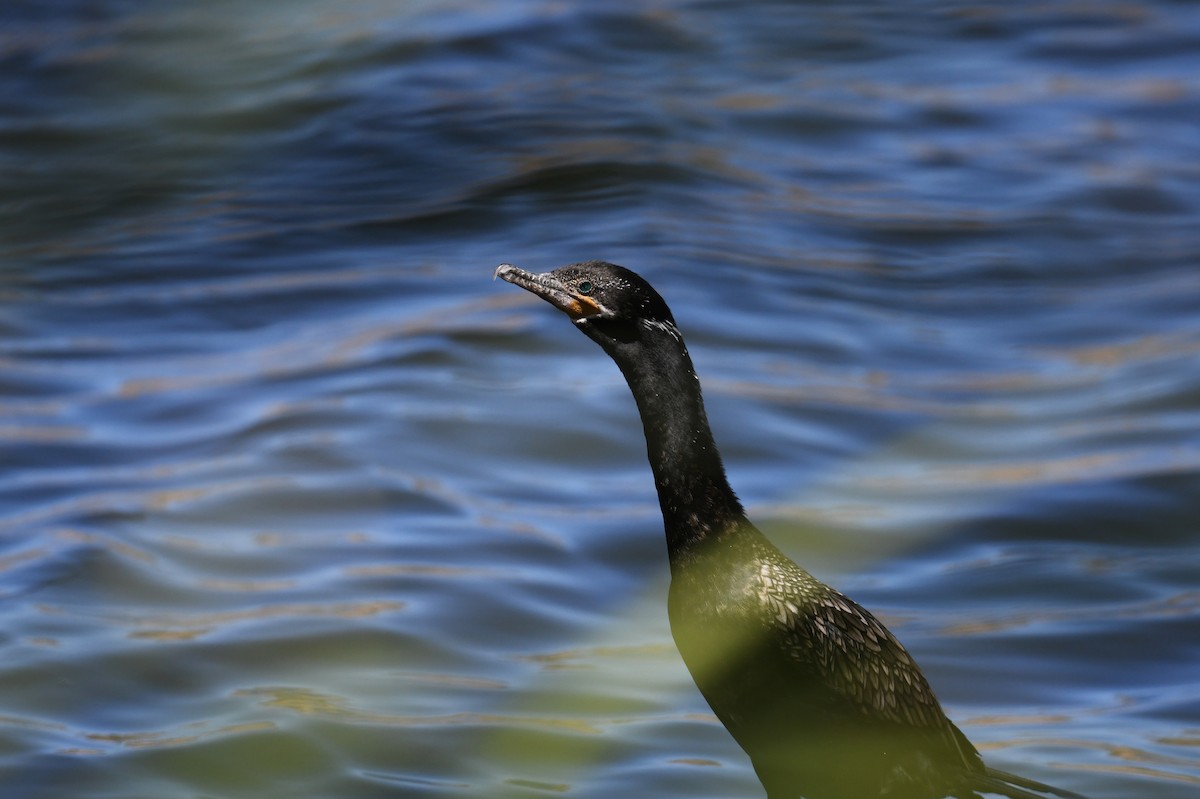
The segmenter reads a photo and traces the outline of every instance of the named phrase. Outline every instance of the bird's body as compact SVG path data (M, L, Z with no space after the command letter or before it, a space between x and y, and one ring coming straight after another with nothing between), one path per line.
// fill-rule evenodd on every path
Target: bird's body
M746 521L728 536L730 540L702 547L696 555L673 564L668 606L673 637L696 683L723 724L748 753L770 797L853 797L858 796L937 797L959 793L958 776L984 768L977 752L945 716L929 684L901 644L874 616L850 599L805 573Z
M813 577L774 546L748 519L730 487L706 417L698 378L669 308L655 290L630 270L603 262L585 262L538 275L503 264L495 274L550 301L611 356L625 376L639 408L663 517L672 579L667 603L672 633L684 661L710 707L749 756L770 799L829 799L975 797L978 790L1027 799L1048 793L1069 797L1077 795L987 768L973 746L944 713L925 677L902 645L868 610Z

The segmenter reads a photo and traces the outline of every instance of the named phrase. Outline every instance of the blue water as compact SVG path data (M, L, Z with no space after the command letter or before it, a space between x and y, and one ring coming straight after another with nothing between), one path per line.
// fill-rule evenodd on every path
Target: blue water
M0 14L0 776L4 797L760 797L750 765L696 693L666 630L666 553L635 407L615 366L557 312L490 275L503 260L537 271L588 258L610 259L644 273L670 302L698 367L732 482L757 522L794 558L878 613L916 656L950 714L991 763L1095 797L1195 797L1200 770L1200 6L1185 2L956 4L667 2L149 3L6 2Z

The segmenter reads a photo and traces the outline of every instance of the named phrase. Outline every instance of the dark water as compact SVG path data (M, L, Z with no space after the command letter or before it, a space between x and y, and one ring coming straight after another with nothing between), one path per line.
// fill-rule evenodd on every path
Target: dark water
M952 716L992 763L1097 797L1193 797L1200 785L1200 5L1180 2L1005 3L441 2L6 2L0 11L0 773L4 797L759 797L751 768L695 692L667 634L662 530L632 402L614 366L557 313L490 275L501 260L537 270L603 257L644 272L671 302L699 367L733 482L757 521L795 558L878 612L916 655Z

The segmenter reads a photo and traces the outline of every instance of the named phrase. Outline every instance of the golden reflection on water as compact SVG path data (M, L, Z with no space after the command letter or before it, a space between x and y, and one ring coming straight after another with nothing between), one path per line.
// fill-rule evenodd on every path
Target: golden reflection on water
M1184 591L1168 597L1152 599L1142 603L1125 603L1118 607L1104 606L1099 607L1081 606L1072 610L1054 610L1050 609L963 621L945 625L940 628L940 633L949 636L962 636L983 635L1051 623L1067 623L1102 622L1116 618L1137 619L1163 619L1195 616L1200 610L1200 591Z
M337 332L334 325L325 326L319 338L302 336L242 350L235 354L230 353L177 356L173 361L170 375L146 377L131 377L122 381L115 392L120 399L132 399L164 394L215 389L232 385L282 379L336 369L360 360L371 345L409 333L409 322L399 322L377 323L367 329L357 328ZM326 399L322 402L338 402Z
M494 726L503 729L516 728L534 728L553 731L567 730L588 735L598 735L603 731L591 722L579 718L462 712L430 716L391 714L359 709L351 706L346 698L303 688L277 686L239 690L233 695L256 698L263 707L279 708L305 715L316 715L343 722L401 727L448 726Z
M389 563L344 567L341 572L348 577L428 576L459 578L474 577L483 578L487 577L494 578L504 576L505 572L501 570L478 567L460 567L425 564Z
M136 628L128 634L130 638L164 641L190 640L213 632L227 626L250 621L285 618L339 618L346 619L363 618L398 611L405 607L405 603L391 600L321 604L281 604L219 612L183 614L106 614L107 619L123 626ZM52 606L38 606L43 612L53 614L63 613L62 609Z
M12 554L0 557L0 573L8 571L32 561L37 561L47 556L49 550L39 547L29 549Z
M0 518L0 531L41 523L63 516L82 516L117 509L133 509L147 511L168 509L175 505L195 502L225 495L298 486L296 478L268 477L230 479L198 486L151 489L104 490L78 494L61 500L51 502Z
M209 725L205 722L196 722L185 726L184 729L196 729L204 731L184 734L177 731L153 731L130 733L88 733L83 737L100 742L113 743L130 748L157 748L187 746L210 738L275 729L275 724L265 721L227 725L207 730L203 729Z
M1177 757L1160 754L1143 748L1112 744L1086 739L1029 736L1007 740L979 743L978 748L982 751L998 751L1025 747L1040 748L1065 748L1096 752L1106 761L1125 761L1121 762L1093 762L1077 759L1067 763L1047 763L1052 766L1057 766L1074 770L1155 778L1196 785L1200 785L1200 777L1195 773L1183 773L1169 767L1176 767L1194 772L1200 771L1200 758ZM972 719L970 723L989 723Z
M672 657L677 651L672 644L664 644L624 645L603 645L527 655L519 655L517 659L539 664L548 669L590 668L598 658Z
M1200 449L1181 446L1171 447L1124 448L1119 451L994 465L986 464L961 464L914 468L912 476L863 477L864 487L898 490L911 483L926 485L933 484L947 488L988 487L993 488L1061 484L1085 481L1117 479L1149 474L1188 473L1200 468Z
M195 585L207 591L226 593L265 593L291 589L297 586L297 580L241 580L214 578L204 578L196 581Z
M537 791L556 793L566 793L570 791L572 786L566 783L552 783L536 780L513 778L504 780L505 784L520 788L526 788Z
M1200 339L1193 334L1175 333L1170 335L1160 334L1142 336L1118 343L1061 349L1046 349L1047 354L1060 356L1080 365L1092 367L1102 366L1111 367L1164 358L1185 357L1200 353Z
M490 678L472 677L447 673L419 672L400 672L393 675L397 678L406 682L442 686L461 689L476 690L506 690L512 687L510 683L497 679Z

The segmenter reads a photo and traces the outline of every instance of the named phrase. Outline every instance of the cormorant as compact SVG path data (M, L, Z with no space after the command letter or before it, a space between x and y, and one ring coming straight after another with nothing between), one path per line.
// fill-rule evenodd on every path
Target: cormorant
M671 572L668 612L673 637L690 673L712 710L748 755L770 799L828 799L976 797L981 792L1030 799L1046 794L1081 799L1078 795L987 767L974 747L945 714L924 675L896 637L865 608L810 575L773 545L747 518L729 483L706 417L699 380L671 312L657 291L633 271L609 263L589 260L537 275L503 263L494 275L537 295L568 315L577 327L610 355L625 376L639 409L663 518Z

